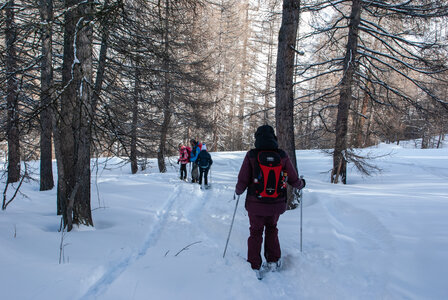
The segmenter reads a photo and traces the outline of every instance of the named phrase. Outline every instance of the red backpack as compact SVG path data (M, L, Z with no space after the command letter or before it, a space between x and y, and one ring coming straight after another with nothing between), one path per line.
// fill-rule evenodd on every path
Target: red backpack
M268 201L272 201L280 197L285 197L287 174L281 163L282 158L285 157L285 152L281 150L251 150L249 154L251 158L255 158L255 166L253 172L253 183L248 192L254 194L259 198Z

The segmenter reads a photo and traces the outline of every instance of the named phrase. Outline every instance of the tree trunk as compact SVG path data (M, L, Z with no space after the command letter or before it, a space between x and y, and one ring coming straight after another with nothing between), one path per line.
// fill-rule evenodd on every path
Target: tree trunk
M137 152L137 135L138 113L138 108L140 93L140 82L139 65L137 61L136 63L135 69L134 96L132 110L131 141L130 150L131 172L133 174L137 173L138 169Z
M270 97L271 99L270 93L271 95L271 81L273 70L272 62L273 58L274 42L274 32L273 25L271 22L269 25L269 33L268 52L266 74L264 102L264 124L268 124L270 119L269 117Z
M243 6L245 15L244 26L243 45L242 52L241 73L239 89L238 116L237 146L237 150L244 150L244 118L245 106L246 90L248 74L248 70L247 55L248 50L249 28L249 4L247 0Z
M41 132L40 149L40 191L51 190L54 186L53 172L52 165L52 128L53 124L52 101L53 76L52 55L52 32L53 10L53 0L40 0L39 7L41 17L42 29L41 33L42 43L41 76L41 107L42 107L40 115Z
M67 223L67 218L66 214L68 201L72 190L75 185L75 178L74 169L75 165L74 150L75 144L72 129L73 115L75 114L76 92L76 86L75 77L72 78L72 67L74 60L74 45L75 30L78 12L77 9L70 9L77 1L66 0L65 5L66 10L65 14L64 31L64 46L62 72L62 85L64 89L61 94L59 112L57 115L58 118L56 124L57 128L55 132L55 142L58 173L57 199L58 203L58 214L63 215L64 227Z
M165 72L164 79L164 88L163 111L163 121L161 131L159 148L158 153L158 165L160 173L164 173L167 171L165 162L166 142L169 127L171 119L171 95L168 70L170 69L169 60L168 62L169 52L169 30L168 28L169 24L168 19L169 21L170 0L165 0L165 20L164 24L165 30L163 34L163 39L165 43L164 54L165 54L163 64Z
M66 1L65 5L67 9L65 17L64 40L64 54L62 74L62 79L64 90L61 96L60 118L58 122L58 143L54 143L60 148L56 152L61 156L57 158L58 165L58 212L63 215L64 226L70 231L74 224L93 225L90 204L90 152L92 119L93 115L91 84L92 80L92 28L90 23L91 7L91 1L74 8L73 7L82 2L77 1Z
M169 87L169 75L165 74L165 88L163 114L163 121L161 129L160 141L158 153L158 162L159 172L164 173L167 171L165 161L166 143L168 132L169 127L171 119L171 108L170 110L171 102L171 95Z
M371 127L373 126L374 108L371 104L371 107L368 120L367 121L366 129L364 138L362 142L363 145L365 146L369 146L372 144L370 140L371 130L372 132Z
M76 142L78 149L77 171L76 178L80 185L79 189L76 194L73 213L73 220L75 224L82 225L93 226L93 222L91 212L91 203L90 182L91 176L90 165L92 134L92 126L94 113L93 104L92 88L93 78L93 64L92 66L93 50L92 46L93 40L93 28L91 23L92 5L93 5L91 0L80 6L81 15L84 19L80 25L76 43L77 45L77 56L80 62L80 69L78 69L80 79L78 112L80 119L76 121L79 125Z
M107 53L109 46L109 34L110 26L107 22L101 25L102 29L102 35L100 51L98 61L98 70L97 68L95 83L92 105L95 113L97 105L102 90L102 86L104 81L104 74L106 67ZM103 3L106 8L110 2L107 0Z
M236 111L237 102L235 94L236 94L236 77L232 75L231 94L230 92L231 98L230 104L231 102L230 114L229 118L231 121L232 125L237 123L238 122L238 118L236 116L235 109ZM237 134L235 128L234 130L234 126L231 126L232 130L230 132L230 147L231 151L233 151L242 150L237 148L237 144L236 142L237 138Z
M356 132L356 137L354 145L356 147L363 147L365 146L363 142L364 127L366 122L366 117L369 99L369 97L367 93L364 94L361 110L361 116L357 117L359 118L357 125Z
M278 38L278 48L276 74L276 87L275 91L276 101L276 108L275 112L277 136L278 137L279 147L287 152L294 167L297 169L297 162L295 152L294 125L293 110L293 80L295 53L296 37L298 28L300 8L300 1L288 0L284 0L283 5L282 22ZM288 191L288 206L291 207L292 202L291 191Z
M6 132L8 144L8 172L7 183L19 182L20 176L20 154L19 129L18 96L17 67L17 57L15 44L17 32L16 31L14 5L14 0L9 0L5 6L6 17L5 24L6 28L5 31L6 53L6 69L7 85L6 90L7 112L7 132Z
M439 133L439 135L436 148L438 149L440 148L443 137L443 131Z
M167 171L165 162L166 142L171 116L171 111L170 113L169 109L165 109L163 119L164 119L161 130L161 134L159 147L158 156L158 164L159 170L161 173L165 173Z
M336 137L333 158L333 168L331 176L331 183L339 183L339 176L341 176L344 184L346 183L346 163L345 152L347 148L348 119L349 109L352 99L352 89L353 79L356 68L356 58L358 39L358 31L360 22L361 8L361 0L353 0L349 28L349 32L345 56L344 59L344 74L341 82L340 97L338 107L338 111L336 123Z

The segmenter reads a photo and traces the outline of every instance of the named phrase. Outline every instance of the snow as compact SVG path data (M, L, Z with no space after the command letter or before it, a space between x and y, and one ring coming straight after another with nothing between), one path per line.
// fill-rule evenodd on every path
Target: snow
M98 173L93 172L92 201L95 228L81 227L67 233L59 232L60 219L56 214L56 190L39 192L39 181L26 182L21 193L0 215L0 288L3 299L277 299L448 299L448 183L448 148L420 150L405 144L380 146L360 151L364 153L389 154L374 161L383 171L368 178L350 168L347 186L329 184L331 158L319 151L297 151L299 167L307 182L303 202L303 252L300 252L300 209L288 211L279 218L279 234L285 268L280 272L268 273L262 281L257 280L246 259L248 228L248 218L244 206L244 197L240 200L226 257L222 257L235 205L233 194L237 174L245 152L212 153L214 163L211 173L212 189L200 190L198 185L179 181L176 164L166 174L158 174L155 160L152 167L135 175L130 174L130 166L121 164L119 158L99 160Z

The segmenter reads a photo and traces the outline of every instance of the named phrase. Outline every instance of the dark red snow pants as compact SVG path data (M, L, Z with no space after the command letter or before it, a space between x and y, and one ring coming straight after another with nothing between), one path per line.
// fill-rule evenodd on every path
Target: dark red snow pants
M263 231L265 231L264 255L267 262L275 262L279 260L281 256L280 243L279 245L277 223L280 215L268 216L260 216L249 213L250 231L250 235L248 239L248 256L247 260L253 269L259 269L262 263L262 259L260 253L263 240Z

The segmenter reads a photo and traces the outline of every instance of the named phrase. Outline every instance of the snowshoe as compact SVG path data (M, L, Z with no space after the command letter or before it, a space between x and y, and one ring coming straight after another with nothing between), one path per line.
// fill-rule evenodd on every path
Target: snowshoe
M261 268L259 269L253 269L255 273L258 280L262 280L263 278L263 269Z
M268 262L266 265L266 269L270 271L271 272L275 272L280 271L280 270L282 266L282 262L280 258L277 262Z

